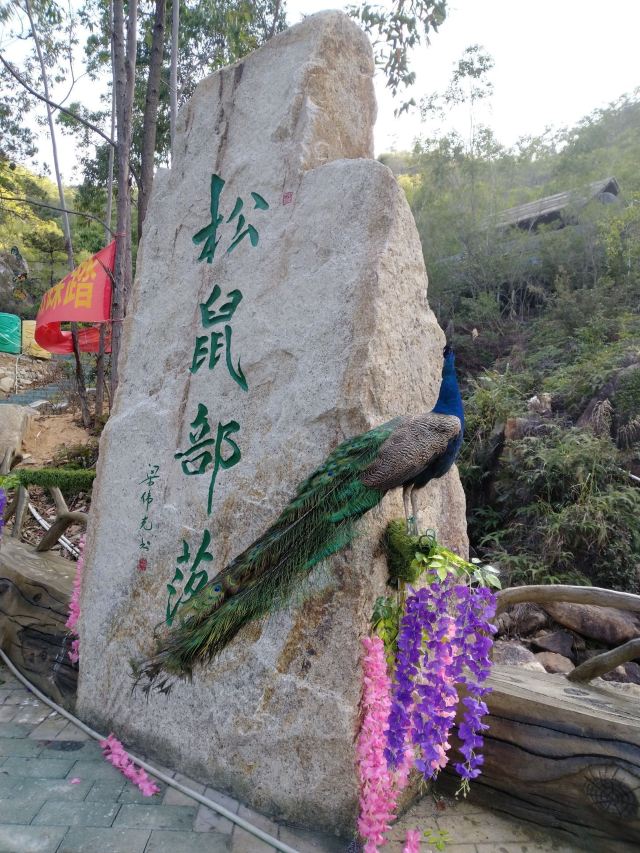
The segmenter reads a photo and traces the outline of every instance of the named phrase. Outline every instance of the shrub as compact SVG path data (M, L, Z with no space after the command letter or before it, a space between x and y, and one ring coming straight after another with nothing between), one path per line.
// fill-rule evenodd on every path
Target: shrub
M627 484L626 474L619 467L618 451L608 436L597 436L586 430L564 429L555 425L548 435L523 438L510 444L502 459L494 481L494 511L492 517L476 518L476 526L485 525L481 544L489 551L490 559L509 571L511 582L558 582L588 583L634 592L639 590L638 573L640 561L640 490Z

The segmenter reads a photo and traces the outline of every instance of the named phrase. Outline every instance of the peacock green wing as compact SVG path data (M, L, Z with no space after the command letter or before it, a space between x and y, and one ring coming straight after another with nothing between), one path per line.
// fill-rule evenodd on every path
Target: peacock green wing
M263 618L289 601L293 592L309 575L314 566L347 546L355 536L355 521L381 501L384 492L364 485L360 477L375 458L381 446L403 419L395 419L366 433L344 441L327 458L297 489L295 496L268 530L230 563L179 611L179 620L159 642L155 657L137 667L137 676L151 682L163 672L179 676L189 675L194 664L208 660L220 653L242 627L250 621ZM159 682L162 690L166 682L165 678Z

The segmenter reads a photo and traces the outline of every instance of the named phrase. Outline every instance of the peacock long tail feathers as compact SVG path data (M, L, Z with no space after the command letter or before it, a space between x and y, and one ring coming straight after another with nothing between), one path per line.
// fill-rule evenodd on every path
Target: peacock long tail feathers
M178 611L179 621L158 642L156 652L150 659L133 666L136 683L142 681L146 692L153 686L162 691L168 690L173 677L190 677L194 664L207 661L218 655L247 623L264 617L287 603L292 593L318 563L343 549L355 536L355 521L379 503L383 495L380 490L366 487L359 477L376 457L380 447L398 423L397 419L340 444L330 455L298 488L295 496L270 528L227 566Z

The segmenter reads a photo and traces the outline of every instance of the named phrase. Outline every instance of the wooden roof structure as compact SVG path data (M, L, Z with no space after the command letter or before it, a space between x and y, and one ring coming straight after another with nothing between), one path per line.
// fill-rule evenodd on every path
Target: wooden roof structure
M602 180L591 183L582 191L568 190L505 210L498 217L495 227L502 228L514 226L527 230L532 230L539 225L548 223L562 218L562 212L569 207L583 206L596 197L609 202L611 198L602 198L604 194L617 197L619 193L619 186L615 177L609 177Z

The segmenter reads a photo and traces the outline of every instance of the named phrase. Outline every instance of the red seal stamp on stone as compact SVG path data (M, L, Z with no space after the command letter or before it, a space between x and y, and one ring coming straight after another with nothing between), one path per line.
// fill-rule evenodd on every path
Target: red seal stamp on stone
M148 563L146 558L142 557L138 560L138 562L137 567L138 571L142 572L146 571Z
M293 192L290 191L288 192L283 193L282 200L282 204L285 205L292 203L293 199Z

